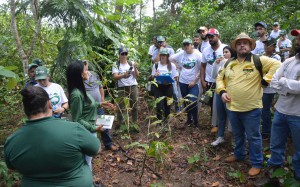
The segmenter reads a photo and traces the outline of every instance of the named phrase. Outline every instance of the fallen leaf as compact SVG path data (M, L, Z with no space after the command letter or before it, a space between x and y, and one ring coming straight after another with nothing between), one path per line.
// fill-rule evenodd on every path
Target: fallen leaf
M212 187L217 187L221 184L218 182L214 182L212 185Z
M127 163L129 165L133 165L132 160L128 160Z
M119 180L117 179L115 179L111 181L113 182L111 183L115 184L119 183Z
M115 163L111 163L110 166L114 167L118 164Z
M116 157L117 161L120 162L121 158L120 157Z
M212 159L215 161L217 161L221 159L221 156L219 155L215 155L217 156Z

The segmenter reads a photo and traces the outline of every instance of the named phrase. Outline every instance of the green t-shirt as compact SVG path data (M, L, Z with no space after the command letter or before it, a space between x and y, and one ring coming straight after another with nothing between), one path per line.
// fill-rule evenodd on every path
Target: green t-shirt
M52 117L47 117L39 119L33 120L28 120L25 125L18 130L7 139L4 148L5 160L8 168L19 171L23 175L22 184L23 187L73 186L88 187L93 186L93 179L91 171L84 158L84 154L91 156L97 154L100 147L100 141L95 137L80 124L66 121Z
M91 132L95 132L97 127L96 127L95 123L97 115L97 110L100 105L100 103L95 101L90 94L86 93L90 101L90 103L85 101L84 96L80 91L79 89L74 89L71 94L70 99L70 109L72 116L72 121L77 122L84 126L85 128Z

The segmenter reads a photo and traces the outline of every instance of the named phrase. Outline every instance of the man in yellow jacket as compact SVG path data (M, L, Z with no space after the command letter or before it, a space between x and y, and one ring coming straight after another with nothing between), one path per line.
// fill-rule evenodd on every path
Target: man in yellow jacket
M260 125L262 102L263 86L268 86L276 70L280 67L281 63L274 59L269 58L265 56L257 57L250 53L255 47L255 41L246 34L242 32L231 44L232 49L237 52L237 57L229 60L220 71L217 80L217 91L221 96L222 100L226 102L226 106L228 110L228 115L230 122L232 125L232 129L235 141L234 155L227 157L224 161L231 162L239 160L244 160L246 156L245 148L246 143L245 138L247 137L249 144L250 159L252 166L248 173L251 176L259 174L263 163L262 140L260 130ZM260 59L254 61L255 57Z

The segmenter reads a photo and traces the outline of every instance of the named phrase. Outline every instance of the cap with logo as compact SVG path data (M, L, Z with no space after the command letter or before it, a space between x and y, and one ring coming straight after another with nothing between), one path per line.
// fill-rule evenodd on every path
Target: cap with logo
M28 70L29 70L34 67L38 67L38 65L34 63L32 63L28 65Z
M185 39L184 39L182 43L185 44L185 43L192 44L193 43L191 39L187 38Z
M278 26L279 24L279 22L275 22L274 21L273 26Z
M165 41L165 37L161 36L158 36L157 38L157 42L164 42Z
M35 64L39 66L43 66L45 64L42 60L37 58L38 59L35 59L31 62L34 64Z
M35 80L37 80L46 79L49 74L49 73L48 69L44 66L40 66L36 68L35 73Z
M168 49L164 48L160 50L160 54L167 55L169 54Z
M123 52L127 52L128 54L128 48L124 47L126 46L121 46L119 49L119 54L121 54Z
M219 35L219 34L218 30L214 28L210 28L208 31L207 35Z
M258 26L261 26L265 28L266 30L267 28L267 24L266 23L261 21L262 22L258 22L254 24L255 28Z

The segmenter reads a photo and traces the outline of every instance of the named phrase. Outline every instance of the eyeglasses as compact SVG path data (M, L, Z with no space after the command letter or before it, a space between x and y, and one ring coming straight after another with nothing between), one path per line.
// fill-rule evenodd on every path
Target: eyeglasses
M185 47L190 45L190 43L183 43L184 48Z
M210 39L214 38L215 35L207 35L207 38Z
M123 56L127 56L129 54L126 52L124 52L119 55Z

